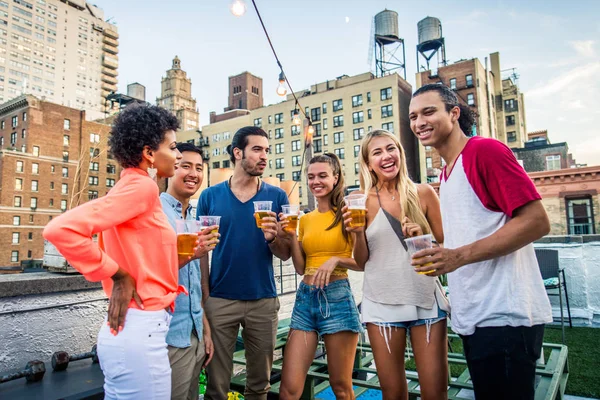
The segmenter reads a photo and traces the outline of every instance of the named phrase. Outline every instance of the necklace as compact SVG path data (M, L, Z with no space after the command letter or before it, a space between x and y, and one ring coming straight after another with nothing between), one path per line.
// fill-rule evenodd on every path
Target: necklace
M257 184L257 193L260 190L261 180L259 177L257 180L258 181ZM233 176L229 177L228 181L228 185L231 190L231 185L232 177Z
M394 201L395 201L396 196L394 195L396 194L391 193L391 200ZM379 188L378 190L384 191L383 190L383 185L380 190ZM390 193L389 191L386 192ZM377 189L377 187L375 188Z

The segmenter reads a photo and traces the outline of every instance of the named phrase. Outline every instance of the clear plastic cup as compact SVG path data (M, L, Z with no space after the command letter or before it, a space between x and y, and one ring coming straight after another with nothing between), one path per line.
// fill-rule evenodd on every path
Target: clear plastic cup
M366 225L366 203L367 195L363 194L351 194L343 198L346 204L351 215L352 220L349 227L362 227Z
M406 244L407 244L408 252L412 257L416 252L433 247L433 237L431 234L428 234L404 239ZM435 271L430 269L430 271L418 272L420 274L428 274ZM422 266L428 266L433 264L432 262L428 262L421 265ZM415 259L416 261L421 260L419 259Z
M272 211L272 201L253 201L254 207L254 214L256 222L258 228L262 228L262 219L269 216L268 212Z
M299 205L282 205L282 212L288 224L285 229L286 231L295 233L297 229L299 216Z
M219 229L220 222L221 216L198 216L198 221L201 227L201 231L207 227L213 226L217 226L218 227L212 230L211 229L211 233L218 233ZM212 245L211 247L215 247L217 245Z
M178 255L183 256L193 256L194 252L195 244L198 239L198 233L201 229L199 222L195 220L176 220L177 245L177 249Z

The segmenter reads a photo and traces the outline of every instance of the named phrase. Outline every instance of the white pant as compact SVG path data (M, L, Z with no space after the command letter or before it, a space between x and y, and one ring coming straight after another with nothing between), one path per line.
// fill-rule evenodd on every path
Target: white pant
M130 308L127 313L123 331L113 337L105 319L98 336L97 352L105 379L104 384L105 399L123 399L168 400L171 394L171 372L166 341L171 316L165 310L155 311L144 311Z

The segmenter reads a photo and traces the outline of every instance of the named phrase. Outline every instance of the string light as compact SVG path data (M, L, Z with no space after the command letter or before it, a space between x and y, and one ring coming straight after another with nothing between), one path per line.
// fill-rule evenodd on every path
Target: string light
M276 90L276 93L280 96L282 97L286 95L287 93L287 89L285 86L286 79L284 74L282 70L279 75L279 84Z
M243 16L246 12L246 5L244 1L242 0L233 0L230 5L229 8L231 12L234 16L239 17Z
M302 122L299 116L299 113L297 109L295 109L293 113L292 124L297 126L301 125Z

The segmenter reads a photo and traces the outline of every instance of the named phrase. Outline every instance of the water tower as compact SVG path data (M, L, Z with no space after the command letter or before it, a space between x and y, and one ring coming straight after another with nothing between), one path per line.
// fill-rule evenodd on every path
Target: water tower
M398 13L387 9L375 15L374 20L374 34L372 36L375 60L376 77L382 77L391 73L402 68L404 80L406 79L404 39L399 38L398 25Z
M437 58L437 63L433 66L436 71L439 66L446 66L447 64L445 48L445 41L442 34L442 26L440 20L434 17L429 17L429 16L418 22L417 66L417 70L420 71L425 68L420 65L421 58L425 59L426 66L426 70L430 70L430 61L435 55Z

